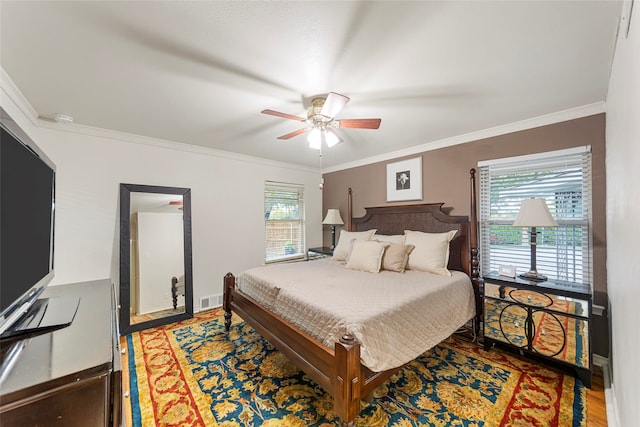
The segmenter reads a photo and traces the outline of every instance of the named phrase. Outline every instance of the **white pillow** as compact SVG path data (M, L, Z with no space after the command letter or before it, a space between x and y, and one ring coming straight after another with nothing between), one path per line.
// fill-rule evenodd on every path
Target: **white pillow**
M392 271L403 273L405 270L410 254L414 248L414 245L406 245L399 243L389 243L389 245L384 252L382 260L382 269Z
M334 249L332 259L340 261L345 261L348 257L350 248L350 244L352 240L363 240L368 241L371 237L376 231L376 229L369 230L360 232L354 232L343 230L340 231L339 241Z
M458 230L454 230L443 233L428 233L416 231L405 230L405 244L411 244L415 246L414 250L410 253L407 268L413 270L429 272L441 275L452 276L447 267L449 256L449 242L453 239Z
M394 243L404 244L404 239L405 239L404 235L388 235L374 234L371 240L377 240L381 242Z
M355 240L352 244L352 250L346 263L345 268L373 273L379 273L382 263L382 258L386 248L390 244L375 241Z

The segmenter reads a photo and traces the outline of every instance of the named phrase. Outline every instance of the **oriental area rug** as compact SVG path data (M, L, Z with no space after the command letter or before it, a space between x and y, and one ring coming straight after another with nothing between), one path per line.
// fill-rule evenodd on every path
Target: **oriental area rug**
M339 425L339 420L332 411L333 399L235 314L230 333L225 333L222 309L198 313L193 319L127 335L131 411L133 426L292 426L296 427L313 426L325 427ZM564 373L497 349L487 352L479 345L454 336L407 365L376 390L371 403L364 403L355 425L404 427L413 426L586 426L586 391L581 382Z

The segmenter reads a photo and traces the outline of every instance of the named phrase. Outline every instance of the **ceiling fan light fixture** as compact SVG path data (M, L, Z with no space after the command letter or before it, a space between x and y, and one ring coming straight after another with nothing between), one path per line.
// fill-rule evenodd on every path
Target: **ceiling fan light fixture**
M309 143L309 147L313 149L317 149L319 150L321 149L322 139L322 131L318 128L313 128L309 134L307 139Z
M326 145L330 148L342 141L341 140L335 133L330 130L329 130L325 132L324 133Z
M302 117L267 109L263 110L262 113L300 122L305 122L306 127L278 137L278 139L287 140L303 133L309 130L308 140L310 148L321 150L323 143L330 147L342 142L342 137L332 129L343 128L378 129L380 125L381 119L335 119L335 115L349 102L349 97L332 92L327 95L315 97L311 101L311 105L307 110L307 115L306 119Z

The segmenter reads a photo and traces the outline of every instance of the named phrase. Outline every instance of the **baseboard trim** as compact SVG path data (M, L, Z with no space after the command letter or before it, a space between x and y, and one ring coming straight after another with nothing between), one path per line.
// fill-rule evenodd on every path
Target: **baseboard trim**
M594 365L601 367L603 376L605 402L608 427L620 427L619 417L617 407L616 395L614 390L614 386L611 381L612 375L611 367L608 358L595 354L593 356L593 361Z
M597 354L593 354L593 363L594 365L602 368L603 367L609 363L607 358L603 356Z

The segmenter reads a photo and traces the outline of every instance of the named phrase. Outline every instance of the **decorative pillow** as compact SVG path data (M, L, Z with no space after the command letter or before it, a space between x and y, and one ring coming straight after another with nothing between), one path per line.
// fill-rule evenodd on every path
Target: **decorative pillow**
M371 237L376 231L376 229L369 230L360 232L352 232L344 230L341 230L338 243L335 246L332 258L339 261L345 261L348 257L350 248L350 244L352 240L363 240L367 241L371 239Z
M453 239L458 230L454 230L443 233L428 233L416 231L405 230L405 243L416 246L409 256L407 267L408 269L429 272L441 275L452 276L447 267L449 256L449 242Z
M385 250L389 244L375 241L354 240L351 253L345 267L349 269L375 273L379 272L382 264L382 260Z
M404 243L404 239L405 239L404 235L388 235L374 234L371 240L377 240L381 242L393 243L397 243L401 244Z
M413 245L405 245L401 243L389 243L389 245L384 252L382 260L382 269L404 273L410 254L415 246Z

